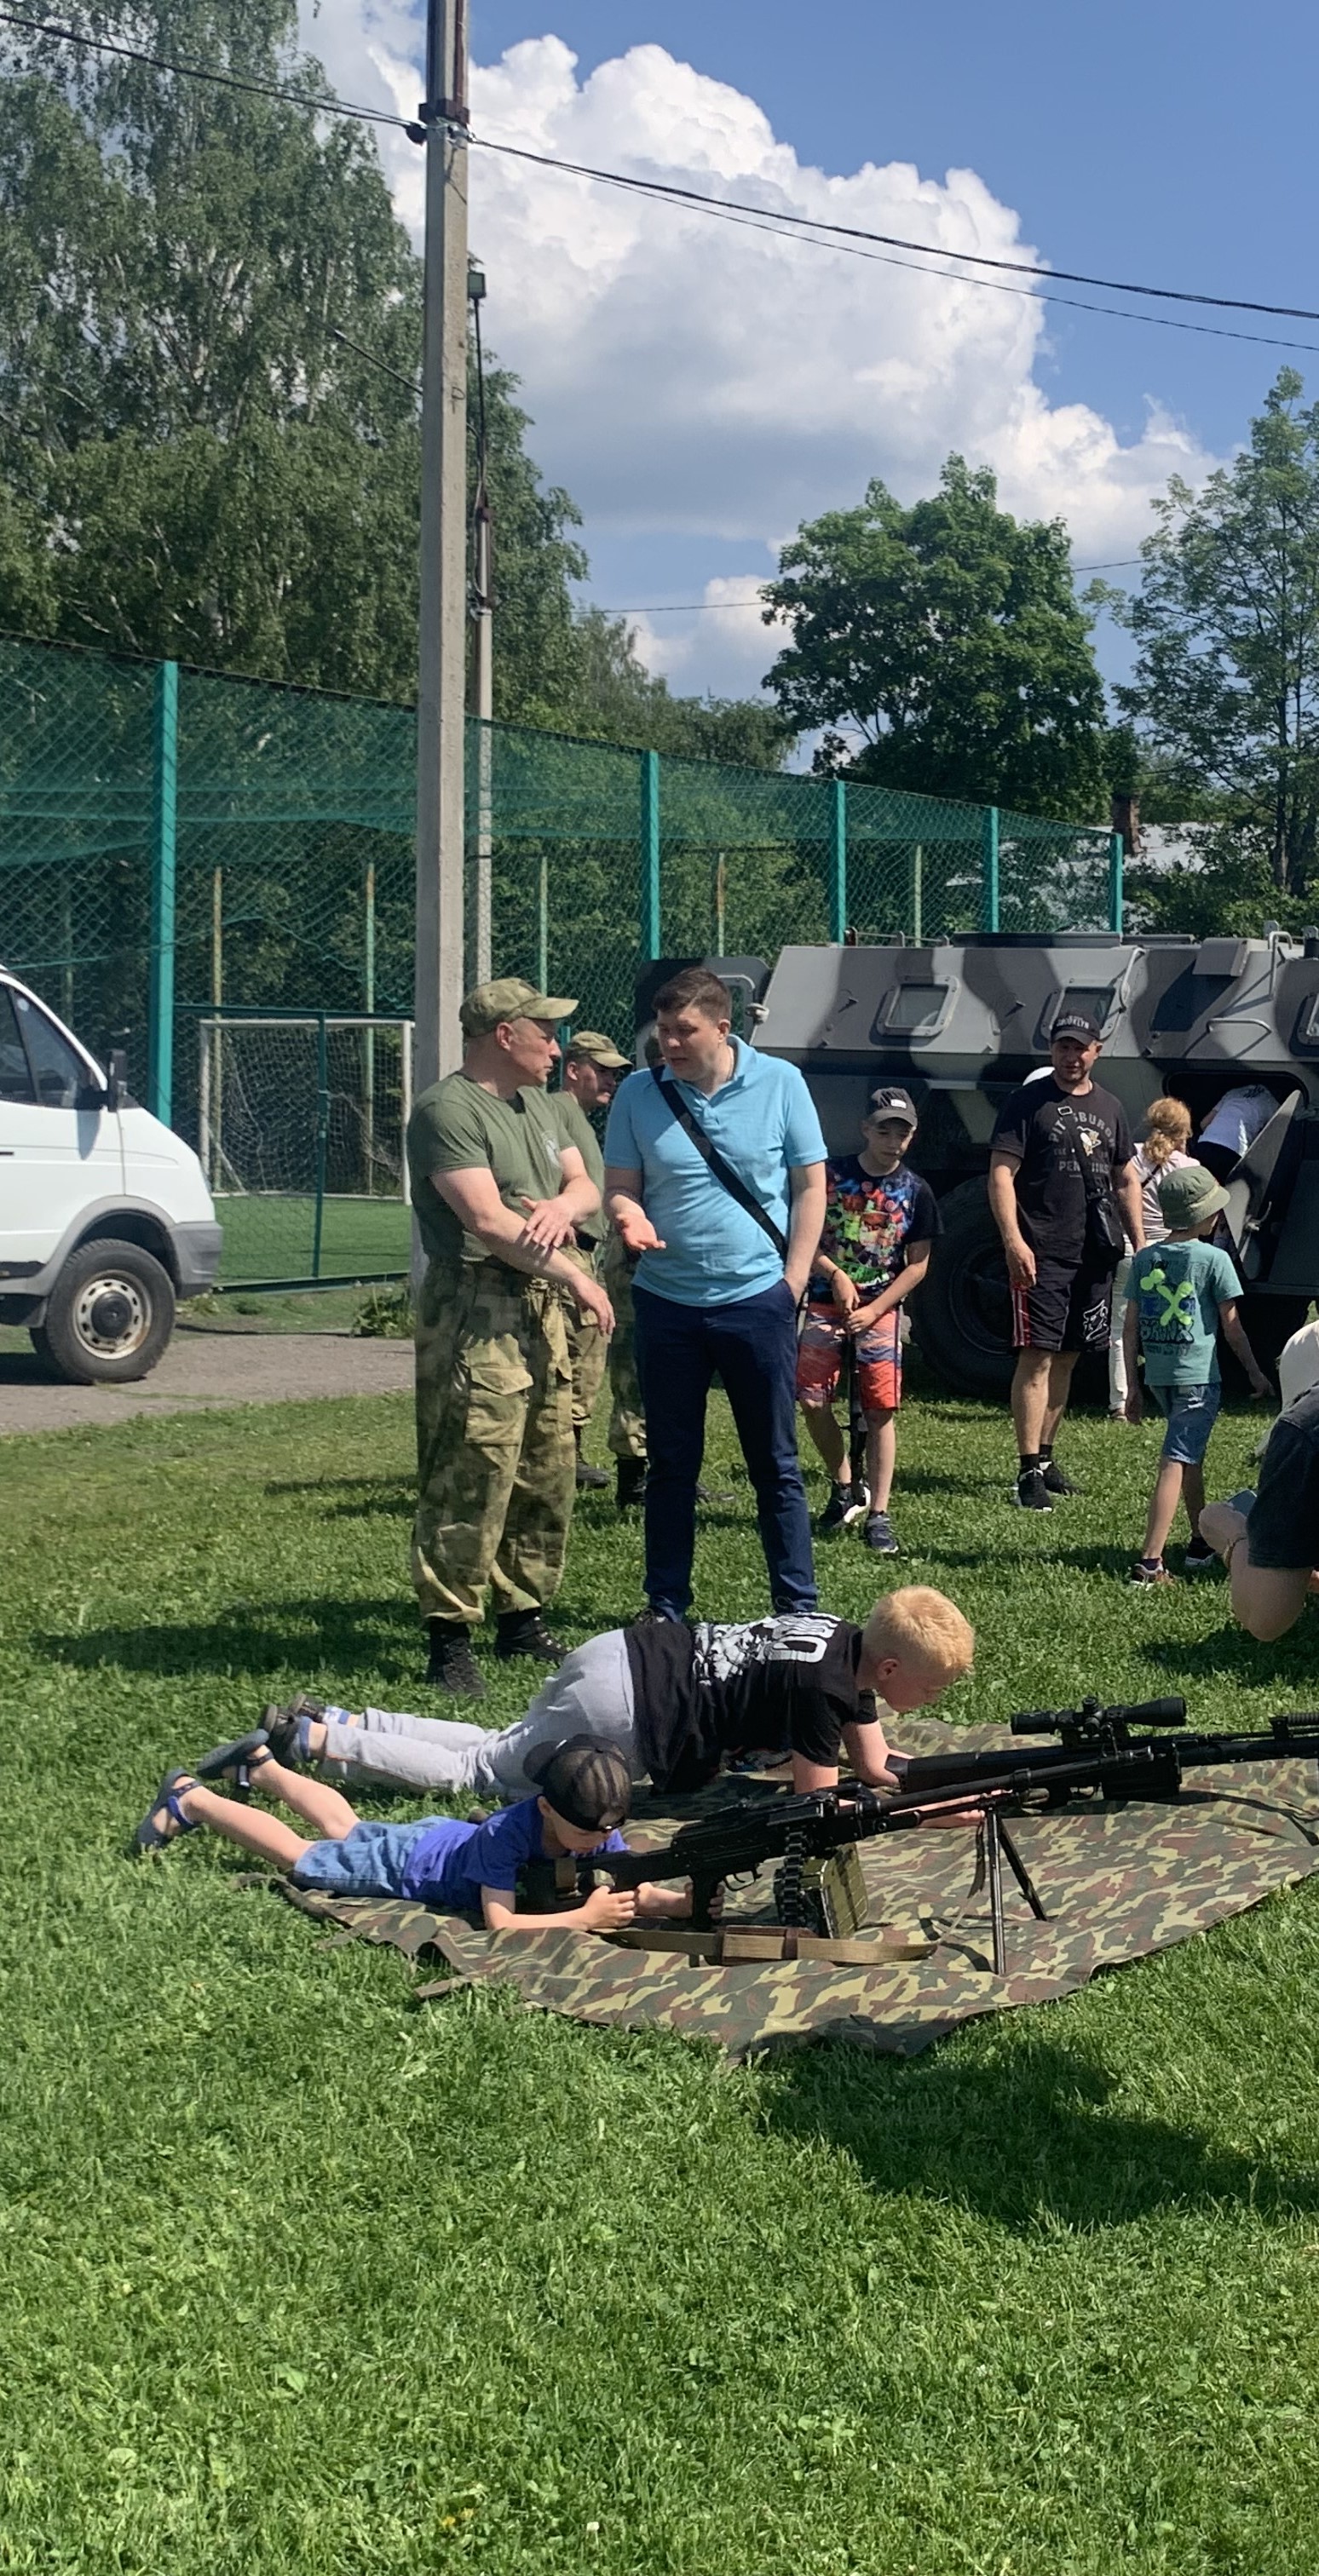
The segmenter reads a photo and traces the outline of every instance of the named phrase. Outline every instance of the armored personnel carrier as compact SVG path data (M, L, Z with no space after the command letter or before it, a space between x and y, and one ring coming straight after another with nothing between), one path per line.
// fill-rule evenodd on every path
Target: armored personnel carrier
M800 1066L810 1083L831 1152L853 1149L869 1092L881 1081L900 1080L916 1100L921 1125L915 1163L939 1196L945 1228L911 1318L916 1344L942 1382L955 1392L982 1395L1002 1391L1011 1375L1010 1310L1005 1265L985 1192L989 1144L998 1109L1011 1090L1048 1062L1048 1030L1064 1005L1084 1007L1104 1031L1098 1079L1122 1101L1137 1135L1147 1103L1166 1090L1185 1100L1197 1125L1227 1090L1248 1083L1271 1090L1279 1106L1230 1177L1229 1223L1248 1290L1247 1325L1260 1356L1272 1358L1319 1291L1319 930L1294 941L1268 926L1260 938L1057 934L1048 940L1004 932L925 946L786 947L751 999L755 1044ZM739 980L749 984L748 961L738 959Z

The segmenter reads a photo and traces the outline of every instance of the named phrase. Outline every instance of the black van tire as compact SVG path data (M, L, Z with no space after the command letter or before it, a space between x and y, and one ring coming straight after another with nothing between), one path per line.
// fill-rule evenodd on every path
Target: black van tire
M93 1240L74 1251L64 1265L47 1300L44 1322L30 1336L37 1354L63 1379L74 1384L123 1383L141 1379L154 1368L169 1343L175 1319L175 1292L168 1272L153 1255L128 1241Z
M958 1185L939 1201L944 1230L935 1240L928 1276L911 1303L912 1334L923 1359L947 1390L963 1396L1000 1399L1008 1392L1013 1374L1010 1292L1001 1240L989 1207L986 1180L976 1177Z

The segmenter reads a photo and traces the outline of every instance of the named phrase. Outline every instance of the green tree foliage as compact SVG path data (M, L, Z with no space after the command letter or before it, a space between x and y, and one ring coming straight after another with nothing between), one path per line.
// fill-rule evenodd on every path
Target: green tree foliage
M0 269L0 626L64 640L406 701L415 691L421 266L395 216L370 131L355 122L0 29L0 215L7 251ZM601 735L617 724L629 740L776 765L790 734L771 708L676 700L637 663L623 627L575 616L571 586L588 572L571 497L543 482L530 455L514 377L493 365L485 380L488 477L497 533L496 714ZM114 33L148 52L326 98L322 69L298 49L295 0L135 0ZM99 18L72 10L66 22L99 32Z
M1067 533L1061 523L1020 523L998 508L995 477L953 455L942 470L938 494L904 510L878 479L859 508L831 513L800 528L765 596L794 631L767 679L794 728L829 728L816 765L874 782L1075 819L1103 819L1107 801L1103 692L1093 659L1089 619L1073 595Z
M1136 872L1133 888L1150 923L1199 930L1217 927L1257 928L1263 912L1297 925L1312 914L1319 873L1319 406L1304 407L1302 378L1291 368L1281 371L1243 451L1196 494L1178 477L1157 506L1159 527L1142 549L1144 568L1139 595L1112 603L1138 644L1134 677L1116 695L1135 724L1147 774L1142 805L1147 819L1193 823L1191 862L1168 870Z

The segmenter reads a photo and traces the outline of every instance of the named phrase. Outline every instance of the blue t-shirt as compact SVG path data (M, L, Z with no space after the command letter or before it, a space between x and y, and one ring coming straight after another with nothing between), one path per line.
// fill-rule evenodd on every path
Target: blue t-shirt
M1219 1305L1240 1297L1241 1286L1231 1259L1217 1247L1196 1238L1180 1242L1164 1241L1134 1255L1126 1289L1127 1302L1137 1304L1147 1383L1168 1388L1219 1383L1217 1340Z
M782 1278L783 1265L769 1237L717 1181L645 1070L623 1080L610 1109L605 1142L607 1164L641 1172L644 1207L666 1249L641 1255L636 1284L681 1305L709 1307L762 1294ZM790 1229L790 1167L825 1162L826 1148L814 1104L800 1070L732 1039L736 1063L730 1080L708 1096L681 1082L675 1086L712 1141L786 1236Z
M441 1818L429 1820L411 1849L404 1874L404 1894L434 1911L480 1912L482 1887L514 1891L521 1868L529 1861L547 1859L543 1836L543 1818L535 1795L495 1814L483 1825ZM601 1835L598 1850L616 1852L628 1848L622 1836L615 1831Z

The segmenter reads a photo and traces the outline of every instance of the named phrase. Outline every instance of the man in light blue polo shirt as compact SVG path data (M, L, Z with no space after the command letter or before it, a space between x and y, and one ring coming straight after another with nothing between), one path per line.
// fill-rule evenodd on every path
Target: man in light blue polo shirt
M731 1035L731 999L726 987L706 969L691 968L672 978L655 997L663 1083L648 1070L628 1076L614 1097L605 1137L605 1204L627 1252L639 1256L634 1283L637 1358L647 1421L646 1591L655 1614L682 1619L691 1607L696 1485L703 1453L707 1393L717 1372L727 1393L753 1485L774 1610L811 1609L816 1603L809 1518L798 1458L795 1417L796 1315L820 1235L825 1206L825 1146L813 1103L799 1070L749 1048ZM677 1098L764 1213L764 1225L720 1182L674 1112Z

